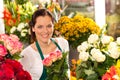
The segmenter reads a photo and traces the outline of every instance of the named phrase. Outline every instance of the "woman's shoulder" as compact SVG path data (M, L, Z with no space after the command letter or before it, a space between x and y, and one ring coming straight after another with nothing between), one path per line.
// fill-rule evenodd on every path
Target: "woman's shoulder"
M57 37L55 38L54 38L62 49L64 51L69 51L69 44L67 40L65 38L61 37Z
M57 37L53 39L57 40L58 43L63 42L64 43L68 43L68 41L63 37Z

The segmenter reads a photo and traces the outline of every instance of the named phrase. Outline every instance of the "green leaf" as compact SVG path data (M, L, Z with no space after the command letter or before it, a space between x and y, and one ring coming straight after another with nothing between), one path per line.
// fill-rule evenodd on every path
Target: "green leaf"
M86 77L86 75L84 71L85 67L81 66L77 66L76 71L76 75L77 79Z
M95 74L92 74L85 78L87 79L84 80L98 80L98 76L95 72Z

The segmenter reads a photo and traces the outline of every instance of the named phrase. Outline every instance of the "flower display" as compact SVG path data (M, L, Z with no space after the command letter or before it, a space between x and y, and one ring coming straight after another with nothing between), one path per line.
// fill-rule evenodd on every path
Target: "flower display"
M76 75L77 79L78 79L82 78L86 80L86 79L89 80L101 80L103 75L104 75L109 68L111 69L109 70L114 70L114 67L110 67L113 66L117 63L117 61L120 57L120 42L119 44L120 37L117 38L117 40L113 40L115 39L111 36L110 36L103 34L98 35L96 34L92 34L88 37L87 41L82 42L81 45L78 46L77 49L79 53L79 58L81 61L81 63L77 65L76 71ZM112 72L115 73L112 75L116 74L116 72ZM109 79L102 79L105 80L109 80ZM111 78L110 80L113 80ZM107 77L107 74L106 75Z
M4 18L5 28L5 33L10 34L12 33L18 36L19 38L20 36L20 41L24 42L24 43L28 42L27 43L30 41L28 32L29 28L27 24L31 18L31 17L33 13L37 8L34 6L33 5L30 1L23 3L20 2L21 4L18 3L17 0L12 0L14 1L8 1L5 3L3 15L4 15L3 20ZM18 32L18 28L23 30L20 32L19 33L20 29ZM16 30L17 27L17 31L13 31Z
M43 60L43 64L45 67L47 71L47 79L45 80L68 80L68 74L67 73L68 69L68 65L66 61L68 52L65 53L64 51L63 53L60 51L55 51L57 52L52 52L48 55L50 56L48 56Z
M21 66L20 62L16 61L21 57L19 55L23 47L22 43L18 40L20 39L15 35L11 34L11 35L4 34L0 34L0 80L31 80L31 77L29 73L23 69L22 64Z
M67 17L69 16L62 16L56 24L55 22L55 30L59 31L62 36L63 36L69 41L70 45L72 45L76 47L82 42L86 40L87 40L88 36L93 33L99 34L100 33L100 29L98 25L91 19L90 18L86 18L78 14L77 14L72 18Z

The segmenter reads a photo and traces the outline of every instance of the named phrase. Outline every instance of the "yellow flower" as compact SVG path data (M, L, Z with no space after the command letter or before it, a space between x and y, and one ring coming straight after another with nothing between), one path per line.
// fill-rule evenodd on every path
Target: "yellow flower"
M62 16L54 26L55 26L55 30L59 31L63 37L64 36L69 42L69 43L78 46L76 45L81 43L83 38L86 38L86 40L88 36L93 33L99 34L100 32L100 28L93 20L89 18L85 18L85 17L78 14L77 14L72 18L67 17L69 16Z
M77 61L77 65L80 65L81 61L80 59L78 60Z
M70 76L70 80L77 80L76 77L72 76Z
M120 60L117 60L117 62L116 67L120 68Z
M120 77L120 60L117 60L117 62L116 67L118 76Z

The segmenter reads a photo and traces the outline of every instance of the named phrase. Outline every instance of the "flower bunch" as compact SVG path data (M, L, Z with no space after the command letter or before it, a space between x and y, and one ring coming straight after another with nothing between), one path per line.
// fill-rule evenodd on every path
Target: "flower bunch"
M119 80L120 79L118 75L117 74L117 70L115 66L111 66L109 70L102 76L102 80Z
M117 60L117 64L110 67L109 70L107 70L105 74L102 76L102 80L120 80L120 60Z
M22 66L18 61L10 59L4 59L0 54L0 80L32 80L30 74L26 71L24 70Z
M22 4L18 4L16 1L18 0L16 0L9 2L9 1L5 4L4 9L3 16L4 14L3 20L4 18L5 28L5 33L10 34L11 34L11 28L15 28L16 27L17 29L17 25L18 26L22 23L26 24L27 23L28 23L31 18L31 17L33 13L37 8L34 6L33 5L30 1L26 2ZM18 32L15 32L13 33L20 37L20 41L22 37L22 36L21 34L20 36ZM29 36L28 35L24 36L29 39ZM22 32L25 33L26 33L26 31ZM29 27L25 28L28 29L28 28ZM25 41L27 41L26 39ZM22 40L23 42L23 39Z
M11 35L4 34L0 34L0 49L1 47L0 51L1 49L0 54L1 56L5 56L6 58L10 58L15 59L19 58L19 54L22 50L23 49L23 45L19 40L19 38L15 35L11 34Z
M28 23L27 23L22 22L17 25L19 26L13 26L10 30L10 34L15 34L19 37L20 41L24 42L22 43L30 42L30 38L29 40L30 36L29 38L30 34L30 32ZM26 37L27 35L28 37Z
M91 34L88 38L88 40L81 43L82 44L78 46L77 49L79 53L79 59L83 61L78 65L77 66L76 73L77 79L81 78L89 80L101 80L101 78L106 71L108 69L112 66L116 64L118 59L120 58L120 38L119 36L115 42L112 36L109 36L104 34L100 35L95 34Z
M29 73L23 70L22 66L17 60L20 58L19 54L21 51L23 47L22 43L20 42L18 37L17 36L12 34L10 35L4 34L0 34L0 80L31 80L31 77Z
M84 41L87 40L88 36L93 33L99 34L100 30L99 26L97 26L97 25L92 19L88 18L86 18L78 14L77 16L77 14L72 18L67 17L69 16L62 16L58 22L56 23L55 24L55 30L59 31L61 34L62 35L68 40L70 44L76 47L79 46L77 45Z
M48 57L47 57L43 60L43 64L47 70L47 79L45 80L68 80L68 74L67 73L68 69L68 65L66 61L67 57L67 53L68 55L67 51L66 53L64 52L62 53L61 51L58 51L50 53Z

